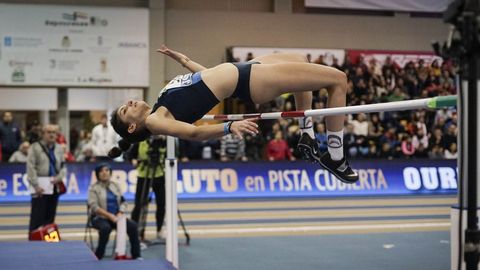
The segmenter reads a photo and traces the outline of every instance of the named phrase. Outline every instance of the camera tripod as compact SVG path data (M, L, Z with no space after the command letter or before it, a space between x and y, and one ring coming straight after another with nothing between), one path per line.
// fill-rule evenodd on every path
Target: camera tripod
M141 238L144 239L144 236L147 223L148 210L149 204L151 201L151 189L154 181L162 181L163 180L157 179L155 180L155 173L158 167L158 166L162 166L160 159L159 149L161 145L157 139L153 139L148 141L149 145L149 149L147 153L148 160L144 161L146 166L146 175L145 179L146 183L142 186L140 204L141 206L139 216L139 230ZM186 245L190 245L190 236L183 221L180 211L181 210L177 210L177 215L180 223L184 232L186 240ZM157 241L147 243L150 246L160 244L164 244L163 242ZM165 186L165 178L163 181L162 185ZM165 196L165 193L160 195ZM162 189L164 192L165 188ZM164 222L162 221L156 221L159 222Z

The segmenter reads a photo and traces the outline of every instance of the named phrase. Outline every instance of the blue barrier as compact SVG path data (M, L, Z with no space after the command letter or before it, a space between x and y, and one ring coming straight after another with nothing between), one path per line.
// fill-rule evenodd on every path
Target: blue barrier
M233 162L227 163L211 161L200 161L184 163L180 163L177 183L179 199L217 198L280 197L303 197L399 195L424 194L457 194L457 169L455 160L353 160L351 165L358 170L360 180L355 185L347 185L335 179L335 177L317 165L301 162ZM24 164L0 164L0 202L22 202L29 201L28 183ZM86 200L89 186L96 181L94 171L95 163L73 163L67 165L67 194L62 196L60 200L69 201L79 201ZM125 197L129 200L133 199L136 187L137 175L135 170L129 163L112 163L113 174L112 179L120 184Z

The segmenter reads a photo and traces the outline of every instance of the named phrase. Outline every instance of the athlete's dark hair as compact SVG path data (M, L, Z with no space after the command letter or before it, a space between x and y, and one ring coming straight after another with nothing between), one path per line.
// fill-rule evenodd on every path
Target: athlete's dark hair
M132 143L140 142L147 139L152 134L145 127L132 133L128 133L128 124L122 121L118 116L118 108L112 112L110 122L113 128L123 139L119 141L119 147L115 147L110 150L108 154L110 158L115 158L121 155L123 151L127 151Z

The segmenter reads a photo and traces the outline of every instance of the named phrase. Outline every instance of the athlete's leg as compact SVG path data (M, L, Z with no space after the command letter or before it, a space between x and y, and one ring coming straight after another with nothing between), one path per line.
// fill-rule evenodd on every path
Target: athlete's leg
M263 64L272 64L290 62L304 63L308 63L306 56L301 54L295 53L278 53L257 57L250 61L253 62L259 62ZM303 91L297 91L293 93L295 102L296 110L305 110L312 109L312 104L313 98L312 91L317 89L298 89ZM312 117L303 117L299 119L300 130L302 134L306 133L313 139L315 138L313 128L313 122Z
M328 107L341 107L346 105L346 93L347 81L345 73L333 68L321 65L302 63L278 63L272 64L256 65L252 66L251 80L250 84L252 100L257 103L262 103L286 92L299 92L306 89L312 90L324 88L327 88L329 94L328 103ZM358 180L358 176L349 166L343 155L343 134L344 116L331 116L327 117L326 121L329 138L328 153L325 153L321 158L313 153L308 153L313 158L317 158L327 169L341 180L350 183Z

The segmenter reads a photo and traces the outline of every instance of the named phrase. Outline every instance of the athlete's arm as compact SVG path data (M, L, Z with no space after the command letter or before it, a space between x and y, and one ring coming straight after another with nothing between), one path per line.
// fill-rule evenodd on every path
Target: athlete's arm
M147 117L146 124L147 127L150 132L155 135L161 135L159 134L174 136L182 139L200 141L221 137L225 135L224 128L224 124L218 124L197 126L183 122L161 116L161 115L154 113ZM258 133L258 125L252 120L244 120L240 121L236 121L232 123L230 129L232 133L242 138L242 133L250 133L254 135Z
M198 63L197 63L193 61L185 55L177 51L169 49L169 48L164 45L163 45L156 51L162 53L170 57L192 72L198 72L207 69L207 68Z

